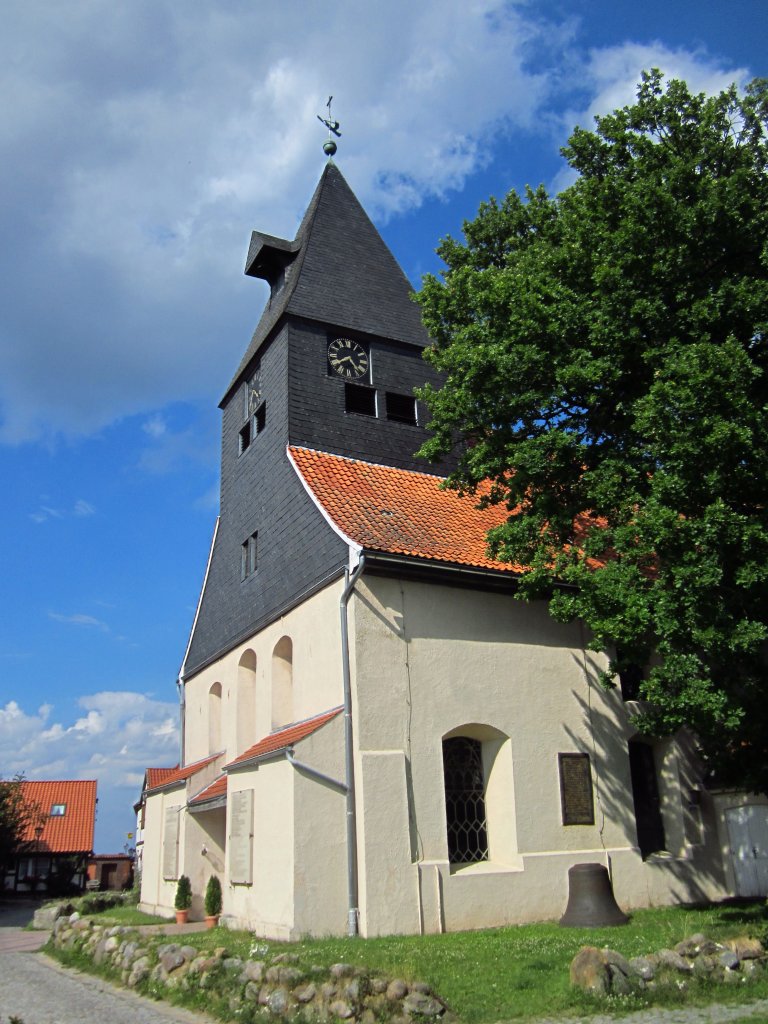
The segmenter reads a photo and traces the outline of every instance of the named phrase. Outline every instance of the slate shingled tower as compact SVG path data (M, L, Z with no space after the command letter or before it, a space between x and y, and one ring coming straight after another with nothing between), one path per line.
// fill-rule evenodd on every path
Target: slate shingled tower
M348 549L328 529L290 467L285 451L290 444L406 469L429 470L414 454L425 438L426 409L412 397L414 388L438 378L421 356L428 339L411 296L411 285L333 161L327 164L293 242L253 231L245 273L268 281L271 294L252 339L223 399L221 510L208 576L184 668L188 677L342 572ZM350 354L364 352L365 372L351 369ZM334 369L328 353L334 342L343 362Z

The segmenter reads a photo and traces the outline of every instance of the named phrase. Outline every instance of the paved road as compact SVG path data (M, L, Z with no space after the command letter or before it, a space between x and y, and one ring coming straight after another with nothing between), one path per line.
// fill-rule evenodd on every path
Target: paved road
M213 1024L212 1018L189 1012L143 998L130 991L116 988L101 980L64 968L43 954L36 952L48 938L48 932L25 931L24 926L31 920L37 904L30 902L0 903L0 1024L7 1024L9 1017L16 1016L26 1024L122 1024Z
M103 981L62 967L41 953L10 952L0 955L0 1021L4 1024L14 1014L26 1024L159 1024L215 1024L211 1018L145 999L130 991L112 987Z

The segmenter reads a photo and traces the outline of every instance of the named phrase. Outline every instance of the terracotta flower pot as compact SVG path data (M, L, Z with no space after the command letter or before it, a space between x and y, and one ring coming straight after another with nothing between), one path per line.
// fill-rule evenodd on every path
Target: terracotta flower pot
M186 924L188 919L188 909L182 910L175 910L176 920L176 924Z
M206 928L211 929L217 926L219 918L219 915L206 915L205 918Z

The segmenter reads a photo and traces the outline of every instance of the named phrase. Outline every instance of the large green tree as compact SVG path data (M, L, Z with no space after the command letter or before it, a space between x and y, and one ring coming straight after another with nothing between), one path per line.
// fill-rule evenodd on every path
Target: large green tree
M691 727L720 778L768 790L768 699L766 661L768 610L768 83L761 81L706 98L654 71L643 75L634 104L597 119L594 131L575 129L563 153L576 174L572 185L553 197L543 187L483 204L475 221L464 224L464 242L446 238L437 249L448 269L425 279L419 299L434 344L426 357L446 375L441 390L426 389L434 433L421 452L433 459L458 448L460 459L449 485L471 493L484 479L491 482L490 502L507 504L509 519L488 537L495 556L526 565L518 593L524 598L546 597L557 620L581 618L590 626L592 648L616 651L606 683L628 664L654 664L642 690L649 703L642 727L655 735Z
M38 805L25 799L23 787L24 775L17 775L8 780L0 779L0 879L12 867L16 858L35 849L35 840L31 838L36 827L40 827L44 822L44 815Z

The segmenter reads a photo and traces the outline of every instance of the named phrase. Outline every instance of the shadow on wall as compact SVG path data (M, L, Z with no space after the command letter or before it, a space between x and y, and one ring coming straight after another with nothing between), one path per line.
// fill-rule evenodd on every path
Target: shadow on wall
M642 736L632 727L633 702L627 702L627 724L619 724L603 709L605 694L593 670L589 675L587 699L572 690L572 696L589 726L591 746L586 746L582 736L565 724L574 751L589 754L592 766L596 823L599 830L606 819L618 824L631 846L638 848L649 867L654 863L662 865L666 876L679 880L679 888L669 885L670 894L681 902L707 902L714 891L725 887L725 875L713 803L702 785L701 762L691 737L683 732L674 737L657 739ZM618 688L614 693L616 700L622 701Z

